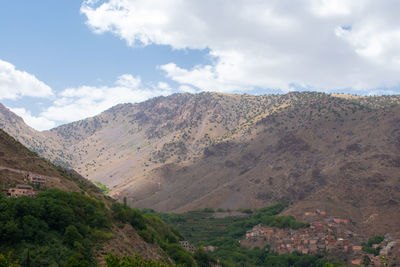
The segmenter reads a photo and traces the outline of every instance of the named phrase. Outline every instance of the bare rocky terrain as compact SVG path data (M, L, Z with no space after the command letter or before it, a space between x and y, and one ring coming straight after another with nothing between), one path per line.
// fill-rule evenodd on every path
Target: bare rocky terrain
M58 127L49 131L37 132L25 125L21 119L2 107L0 114L1 127L27 146L42 155L58 163L70 166L89 179L99 181L111 188L111 195L117 198L126 197L131 206L152 208L161 211L175 211L179 212L207 207L224 208L257 208L282 201L290 201L294 204L288 213L302 213L308 209L320 208L334 215L351 219L370 234L399 233L400 209L400 96L359 97L346 95L331 95L320 93L304 92L261 96L221 94L217 93L183 94L155 98L142 103L118 105L94 117Z

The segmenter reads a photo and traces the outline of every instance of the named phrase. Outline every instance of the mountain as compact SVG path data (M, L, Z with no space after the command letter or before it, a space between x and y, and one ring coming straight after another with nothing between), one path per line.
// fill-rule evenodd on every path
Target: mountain
M167 97L158 97L142 103L118 105L94 117L58 127L49 131L38 133L50 141L42 143L36 142L35 136L24 138L15 131L11 132L22 142L37 151L47 146L42 156L50 150L49 159L65 161L89 179L99 181L110 187L112 196L122 199L126 197L130 205L138 207L149 207L161 211L184 211L207 207L224 208L257 208L282 201L290 201L295 204L289 212L296 213L309 209L322 208L331 214L351 219L371 235L400 231L395 221L399 219L400 183L398 176L400 163L400 115L399 96L381 96L361 97L346 95L332 95L310 92L293 92L283 95L269 95L259 96L212 93L190 94L177 94ZM5 121L3 127L14 128Z
M50 159L58 165L62 165L66 167L71 167L67 162L69 161L69 157L64 154L62 147L51 135L42 133L37 131L25 124L22 118L18 116L0 103L0 128L15 138L24 145L33 151L37 153L46 158Z
M100 189L74 171L57 166L38 156L6 133L0 129L0 188L4 191L0 193L0 265L11 266L7 262L9 257L23 266L96 266L105 264L104 257L110 253L116 256L132 256L137 254L146 259L161 261L168 264L177 263L184 263L188 266L195 266L193 257L179 246L178 240L183 238L180 234L158 219L153 216L145 215L102 194ZM12 196L7 198L3 193L14 192ZM38 177L42 179L42 184L37 182ZM37 180L27 180L27 177L35 178Z

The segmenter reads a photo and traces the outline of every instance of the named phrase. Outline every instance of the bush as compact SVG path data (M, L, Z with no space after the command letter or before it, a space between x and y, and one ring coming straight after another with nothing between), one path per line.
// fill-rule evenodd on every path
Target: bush
M212 208L205 208L204 207L203 212L212 213L214 212L214 209Z
M251 209L241 209L240 211L247 214L252 214L253 213Z
M83 238L82 236L74 225L69 225L66 229L64 235L64 239L66 243L70 246L71 246L75 243L74 242L82 240Z
M113 255L110 254L105 257L106 263L106 267L166 267L171 266L154 260L145 260L141 257L138 255L136 255L132 257L128 257L118 258L117 256Z
M380 236L376 236L371 238L370 238L367 243L363 243L362 246L363 251L368 252L366 253L372 254L376 256L379 255L380 249L381 249L380 247L376 248L373 248L373 245L381 243L384 239L384 237Z
M54 189L42 192L34 198L25 197L13 198L0 198L0 238L3 242L0 245L0 251L7 249L14 249L23 266L26 265L26 251L28 251L30 261L33 266L49 265L61 262L65 265L73 266L79 264L84 267L86 262L93 262L91 249L92 245L91 237L92 229L108 229L111 224L111 217L103 203L79 193L69 193Z
M13 257L13 253L11 252L7 253L9 254L4 255L0 253L0 267L16 267L20 266L18 260L14 260Z

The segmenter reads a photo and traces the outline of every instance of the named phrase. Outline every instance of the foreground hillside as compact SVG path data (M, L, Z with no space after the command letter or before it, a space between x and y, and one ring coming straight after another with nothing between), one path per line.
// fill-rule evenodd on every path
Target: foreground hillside
M312 266L322 266L328 263L321 255L303 255L295 254L278 256L267 250L250 250L238 247L238 240L249 227L270 218L282 211L287 205L278 205L263 210L260 217L241 226L234 236L218 229L219 243L224 249L215 254L214 258L201 249L189 254L177 241L185 239L182 235L159 219L158 214L150 213L145 214L124 204L120 204L100 193L99 189L77 174L55 166L24 147L4 131L0 130L0 186L5 193L21 182L34 189L34 194L7 197L0 193L0 266L7 266L107 266L111 267L146 266L203 266L238 266L244 264L248 266L261 266L265 263L271 266L289 266L294 263ZM305 227L305 224L290 219L290 226ZM39 185L36 180L31 181L28 177L42 177L44 182ZM185 227L192 228L192 224L188 222ZM230 247L235 250L229 252ZM331 266L342 266L338 264Z
M99 189L76 173L55 166L24 147L0 129L0 187L3 191L0 195L0 265L5 263L4 255L9 255L13 262L18 262L24 266L94 266L105 264L104 256L110 253L119 256L131 256L138 254L145 258L164 262L166 264L181 263L187 266L195 266L195 262L192 256L183 249L178 243L182 236L157 218L150 215L145 215L124 205L119 204L102 194ZM19 197L6 197L4 193L22 183L27 187L33 188L32 195L22 191ZM27 175L45 178L45 182L40 185L27 179Z
M400 144L400 111L399 96L361 97L304 92L281 95L252 96L211 93L175 95L155 98L139 104L121 104L94 117L62 126L46 132L36 133L46 137L49 142L40 144L49 148L38 147L34 136L20 140L36 150L59 152L52 144L58 143L64 154L57 154L56 161L60 158L90 179L99 181L111 188L111 195L121 199L126 196L129 206L148 207L161 211L184 211L207 207L222 208L256 208L283 201L290 201L296 204L288 213L302 213L308 209L323 209L333 215L348 218L370 234L397 234L400 230L397 223L400 219L400 182L398 178ZM13 126L3 122L9 129Z

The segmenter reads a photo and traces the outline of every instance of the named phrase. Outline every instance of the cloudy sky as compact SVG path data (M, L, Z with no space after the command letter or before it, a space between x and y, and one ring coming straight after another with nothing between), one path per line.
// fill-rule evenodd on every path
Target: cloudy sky
M212 91L255 94L280 93L296 90L309 90L329 92L341 92L367 95L400 93L400 2L396 0L234 0L84 0L53 1L12 0L2 1L0 11L0 101L23 118L32 127L39 130L49 129L58 125L92 116L119 103L140 102L152 97L180 92L191 92Z

